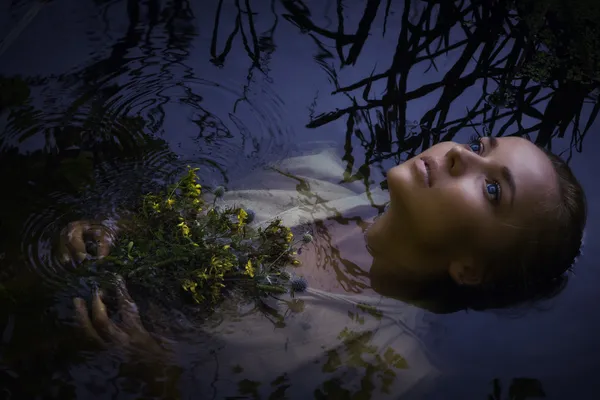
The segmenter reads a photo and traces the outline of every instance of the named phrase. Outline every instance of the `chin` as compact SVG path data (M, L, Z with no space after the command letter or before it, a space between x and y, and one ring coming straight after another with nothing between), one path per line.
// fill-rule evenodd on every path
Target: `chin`
M410 166L410 161L407 162L392 168L387 172L387 178L388 190L390 195L390 199L395 208L404 203L403 199L405 200L415 185L414 178L411 173Z
M372 256L380 254L387 245L390 236L389 227L390 209L376 218L366 232L364 236L367 249Z

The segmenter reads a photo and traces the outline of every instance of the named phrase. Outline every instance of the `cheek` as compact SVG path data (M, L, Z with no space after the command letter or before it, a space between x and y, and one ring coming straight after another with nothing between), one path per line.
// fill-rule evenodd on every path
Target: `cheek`
M490 216L480 190L476 190L473 184L456 182L451 186L446 186L416 191L411 199L410 213L412 222L422 241L439 245L460 246L474 241L485 228L490 219Z
M449 179L444 182L439 182L434 188L426 188L416 181L412 169L411 160L389 170L387 175L388 185L391 200L397 210L403 215L405 228L411 231L418 242L440 249L449 246L462 246L469 245L488 234L492 222L493 214L488 201L483 194L482 182L478 181L472 177L466 177L462 179Z

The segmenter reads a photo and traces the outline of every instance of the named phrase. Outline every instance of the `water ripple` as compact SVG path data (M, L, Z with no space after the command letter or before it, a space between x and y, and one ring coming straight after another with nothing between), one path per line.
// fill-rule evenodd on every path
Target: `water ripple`
M63 287L67 281L70 273L67 267L59 263L54 250L55 246L56 234L63 227L56 225L60 219L57 215L57 210L53 208L46 208L32 215L25 221L21 234L21 238L28 238L21 241L21 252L27 259L27 266L31 268L43 279L44 283L52 287Z
M54 101L47 101L39 108L29 105L13 111L6 119L3 147L12 146L27 150L55 148L60 151L73 146L92 151L102 147L109 152L138 152L150 142L162 139L172 151L187 162L203 164L221 172L222 180L229 180L226 172L234 174L248 171L284 155L290 145L293 134L291 128L284 126L281 101L271 90L262 90L257 94L239 92L230 87L203 79L188 77L184 80L173 80L172 73L133 78L119 86L114 82L124 78L122 74L83 94L68 105L60 97ZM53 95L64 94L66 87L54 87ZM50 92L47 85L43 92Z
M189 164L201 166L201 182L209 187L223 184L285 154L293 135L291 129L285 126L282 113L283 103L267 82L259 91L247 82L243 90L235 90L236 84L230 81L225 84L195 77L192 71L178 63L163 65L148 62L149 57L133 57L114 73L83 84L78 84L76 75L30 79L33 100L25 106L12 109L6 118L2 148L16 147L22 150L43 150L55 166L54 175L63 178L70 173L77 172L76 191L73 187L61 188L50 182L45 206L32 211L21 232L22 251L34 271L50 284L64 284L71 274L52 254L60 230L73 219L101 219L115 216L134 205L141 194L154 190L173 180Z

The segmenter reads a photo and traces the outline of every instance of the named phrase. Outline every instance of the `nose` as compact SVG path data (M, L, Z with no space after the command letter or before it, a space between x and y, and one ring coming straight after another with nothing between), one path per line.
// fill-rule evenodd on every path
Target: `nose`
M461 145L455 145L448 151L446 155L448 163L450 175L456 177L483 166L484 159L475 153L466 149Z

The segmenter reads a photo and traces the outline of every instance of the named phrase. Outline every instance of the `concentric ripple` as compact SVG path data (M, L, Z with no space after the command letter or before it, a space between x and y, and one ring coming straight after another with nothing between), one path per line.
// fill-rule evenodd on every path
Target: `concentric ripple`
M101 222L106 219L117 219L125 212L131 209L140 195L157 189L165 184L169 177L181 170L181 164L171 152L164 150L151 151L142 158L116 159L103 161L95 167L89 184L78 194L61 191L49 192L46 198L40 200L24 224L21 233L21 253L26 257L28 267L33 269L47 284L60 288L70 281L76 265L61 263L59 255L60 232L72 221L82 219Z
M268 86L254 92L247 84L243 90L195 77L189 68L175 62L167 68L147 63L148 57L132 58L115 72L96 81L77 86L73 85L77 80L75 75L29 82L33 99L27 106L11 110L5 122L3 148L17 147L22 150L46 152L51 166L45 173L62 182L62 187L55 187L49 180L47 198L40 200L44 204L36 208L25 222L21 234L21 249L31 267L49 284L63 285L72 273L72 266L60 265L55 251L59 232L73 219L100 220L117 217L133 205L140 195L156 189L171 181L189 164L201 167L200 178L208 187L225 184L276 158L284 157L293 134L282 125L281 101Z

